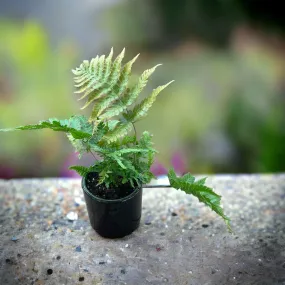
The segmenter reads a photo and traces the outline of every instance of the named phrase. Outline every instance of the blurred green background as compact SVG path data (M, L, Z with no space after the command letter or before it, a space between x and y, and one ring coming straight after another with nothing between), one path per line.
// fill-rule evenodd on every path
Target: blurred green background
M133 69L138 73L158 63L163 63L152 78L145 93L158 85L174 79L175 83L162 93L146 119L138 123L138 131L148 130L154 134L155 145L159 152L153 170L156 175L165 174L165 168L172 164L178 172L190 171L194 173L234 173L285 172L285 11L278 2L247 0L148 0L140 1L108 0L86 1L64 0L34 1L0 0L0 128L10 127L37 122L51 117L64 118L82 112L74 94L71 69L79 65L83 59L90 59L98 54L107 54L112 46L118 54L124 46L127 50L126 61L137 54L141 54ZM77 158L64 135L47 130L30 132L2 133L0 137L0 178L27 177L70 176L76 175L67 169L69 165L77 163ZM92 164L92 158L83 157L81 164Z

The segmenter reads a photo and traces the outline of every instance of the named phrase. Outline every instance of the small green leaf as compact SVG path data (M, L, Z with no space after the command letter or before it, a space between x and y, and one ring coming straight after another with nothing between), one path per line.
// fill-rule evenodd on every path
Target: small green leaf
M75 170L79 175L83 177L87 175L91 170L91 167L79 166L70 166L69 169L71 170Z

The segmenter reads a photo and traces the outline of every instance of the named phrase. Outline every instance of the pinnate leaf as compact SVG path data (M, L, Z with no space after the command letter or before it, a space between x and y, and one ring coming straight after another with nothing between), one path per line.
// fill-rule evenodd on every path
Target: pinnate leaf
M230 219L225 215L220 203L221 201L221 196L215 193L211 188L204 185L206 179L199 180L195 183L195 179L192 175L188 174L181 177L177 177L173 168L171 168L168 173L168 176L170 184L173 188L181 190L188 194L191 194L198 198L200 202L202 202L208 206L220 216L223 218L230 232L232 231L230 224Z
M21 126L14 128L4 129L0 129L0 131L4 132L20 130L31 130L46 129L50 129L54 131L59 131L63 132L70 133L74 139L77 139L90 138L92 134L92 126L91 124L87 122L86 117L84 120L84 116L74 116L67 120L59 120L55 118L52 118L45 121L40 121L38 124Z

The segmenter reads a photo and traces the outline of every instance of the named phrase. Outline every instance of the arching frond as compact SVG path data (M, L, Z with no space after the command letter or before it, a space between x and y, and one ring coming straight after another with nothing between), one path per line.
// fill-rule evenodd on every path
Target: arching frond
M75 139L87 139L91 137L92 135L92 126L87 120L84 116L73 116L69 119L61 120L59 120L55 118L51 118L45 121L41 121L37 124L33 125L29 125L21 126L15 128L5 129L1 129L0 131L5 132L9 131L24 130L50 129L54 131L58 131L68 133Z
M149 109L153 104L155 102L156 98L160 92L173 82L173 81L170 82L162 86L160 86L153 90L153 91L150 96L149 96L143 100L140 104L136 105L130 113L128 113L126 117L127 117L129 121L134 122L138 121L138 120L147 115L147 113Z
M222 217L228 228L231 233L232 231L230 224L230 220L224 213L224 211L221 205L221 196L215 193L212 188L205 186L205 178L201 179L202 180L195 181L195 177L188 173L181 177L177 177L175 173L173 168L171 168L168 173L168 176L170 184L173 188L181 190L188 194L191 194L198 198L199 201L203 203L209 207L221 217Z

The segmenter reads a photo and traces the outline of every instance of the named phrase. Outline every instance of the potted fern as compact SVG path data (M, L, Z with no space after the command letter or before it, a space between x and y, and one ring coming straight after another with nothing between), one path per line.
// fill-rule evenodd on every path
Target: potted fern
M153 90L149 96L137 103L140 94L146 85L149 78L159 65L144 71L134 85L130 86L129 81L132 66L138 55L122 67L125 49L113 61L113 48L108 56L98 56L90 61L83 61L79 68L72 70L75 76L74 80L77 93L81 94L80 100L86 100L82 110L92 105L92 111L89 119L82 115L77 115L65 120L59 120L54 118L42 121L35 125L22 126L11 129L4 129L0 131L31 130L48 128L57 131L65 132L69 140L74 147L80 158L85 152L94 155L94 162L90 167L80 166L73 166L69 168L78 172L82 177L82 186L91 225L101 236L112 238L122 237L129 234L138 228L141 216L142 192L142 187L162 187L147 185L154 177L150 170L156 151L153 147L151 135L146 130L139 138L136 131L135 123L146 115L159 93L169 85L172 81ZM169 185L163 185L163 187L172 187L186 192L195 196L222 217L230 230L229 218L225 215L220 204L221 197L205 184L205 179L196 180L190 173L178 178L172 168L168 171Z

